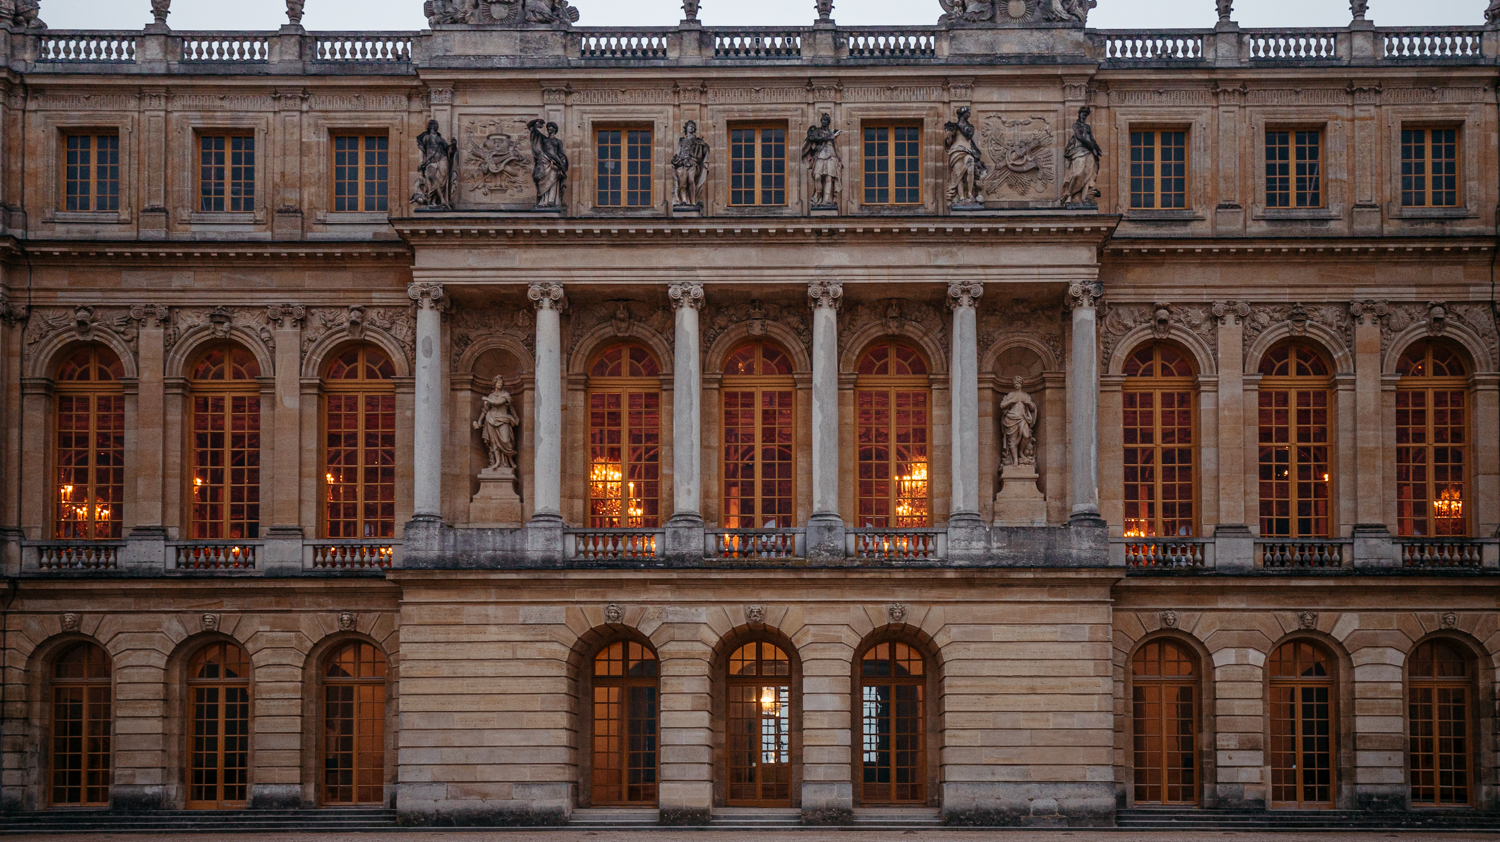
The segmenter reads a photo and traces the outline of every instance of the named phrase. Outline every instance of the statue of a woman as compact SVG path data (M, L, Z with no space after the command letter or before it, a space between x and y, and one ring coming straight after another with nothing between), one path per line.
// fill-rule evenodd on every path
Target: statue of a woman
M528 126L534 162L533 175L538 195L537 209L552 209L561 208L566 179L569 168L569 160L557 135L559 127L555 124L541 119L531 120Z
M681 208L702 208L702 190L707 178L706 162L710 149L708 143L698 135L698 127L695 121L690 120L685 123L683 136L679 141L678 150L672 160L675 179L675 206Z
M836 208L843 166L837 148L837 139L842 132L831 130L831 117L824 113L819 125L809 128L802 152L802 159L813 182L812 203L813 208Z
M1093 205L1100 194L1096 186L1102 154L1102 150L1095 140L1087 120L1091 112L1087 105L1080 108L1064 153L1066 164L1063 187L1063 205Z
M1004 439L1004 447L1002 455L1002 467L1036 465L1034 440L1037 417L1037 407L1030 395L1023 390L1023 378L1016 376L1013 381L1013 390L1003 398L1000 406Z
M982 205L984 201L982 181L989 172L982 159L982 154L974 139L975 130L970 120L971 109L962 106L958 111L956 121L945 123L945 142L950 170L947 195L951 205L960 206Z
M494 381L494 391L483 399L481 414L473 423L473 428L481 430L482 439L489 453L489 472L504 469L513 471L516 466L516 430L519 424L519 419L512 409L511 397L504 387L504 377L496 377Z
M453 162L458 147L441 136L438 120L429 120L426 131L417 137L417 144L421 153L421 160L418 171L416 190L411 200L414 205L436 209L449 209L452 205Z

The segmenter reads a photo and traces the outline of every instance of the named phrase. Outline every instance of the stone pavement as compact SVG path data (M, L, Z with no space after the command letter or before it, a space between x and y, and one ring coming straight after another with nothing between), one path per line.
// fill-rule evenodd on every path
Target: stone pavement
M1007 842L1375 842L1379 840L1416 840L1420 842L1462 842L1500 839L1497 833L1392 830L1342 833L1314 832L1148 832L1109 830L1036 830L853 832L849 829L768 832L756 831L715 831L654 829L628 831L580 831L570 830L467 832L436 829L369 833L314 833L86 834L5 836L0 838L54 842L261 842L635 842L789 842Z

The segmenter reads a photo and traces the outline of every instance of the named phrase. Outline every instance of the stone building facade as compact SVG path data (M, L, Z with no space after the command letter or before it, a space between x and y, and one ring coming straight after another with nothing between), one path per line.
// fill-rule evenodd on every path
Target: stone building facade
M0 281L0 550L4 571L0 804L9 810L387 805L410 821L556 823L603 805L655 810L663 823L705 823L725 808L797 809L807 822L840 823L873 806L938 811L951 823L1111 825L1120 809L1155 806L1396 811L1500 808L1496 667L1500 665L1500 350L1495 291L1499 26L1386 30L1363 19L1331 31L1240 29L1227 2L1213 31L1103 31L1085 27L1090 2L943 2L934 28L841 28L824 2L810 26L722 31L700 25L624 30L580 27L567 2L430 3L424 33L305 33L297 2L280 32L183 33L158 20L137 33L49 31L32 3L1 0L4 250Z

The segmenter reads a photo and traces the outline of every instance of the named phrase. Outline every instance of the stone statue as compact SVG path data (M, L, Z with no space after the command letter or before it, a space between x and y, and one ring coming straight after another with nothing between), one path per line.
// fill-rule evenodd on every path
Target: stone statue
M287 0L287 13L289 24L295 26L300 26L304 15L305 0Z
M834 4L833 0L816 0L816 6L818 14L819 21L830 21Z
M1219 23L1229 23L1232 19L1233 0L1216 0Z
M151 7L155 26L165 26L167 18L170 12L170 0L151 0Z
M1096 0L1050 0L1050 5L1045 16L1050 20L1069 23L1086 24L1088 10L1096 4Z
M566 27L580 19L579 11L575 8L570 6L568 0L524 0L524 19L526 23L560 25Z
M561 209L569 165L569 160L557 135L559 129L557 124L539 119L528 122L528 128L533 156L533 176L538 196L536 208L541 209Z
M475 0L428 0L424 5L424 11L428 19L429 25L462 24L471 22L471 16L476 13Z
M1500 23L1500 0L1492 0L1484 13L1486 22L1492 24Z
M1023 378L1017 375L1013 381L1013 390L1003 398L1000 406L1004 436L1002 466L1032 466L1036 465L1035 440L1035 431L1038 414L1037 407L1030 395L1023 390Z
M1096 186L1098 177L1102 152L1094 137L1087 121L1092 110L1087 106L1082 106L1079 111L1072 134L1065 147L1064 154L1066 165L1063 187L1063 206L1094 206L1100 193Z
M39 19L40 9L40 0L17 0L13 19L16 25L28 30L43 30L47 28L46 24Z
M448 141L441 136L438 120L429 120L426 131L417 137L417 144L422 155L417 175L416 190L412 198L412 204L435 210L452 208L453 166L458 145Z
M940 0L947 21L954 22L979 23L991 21L994 17L994 3L990 0Z
M1350 0L1350 7L1353 21L1365 21L1368 8L1368 0Z
M949 176L947 195L951 206L982 206L984 202L982 180L988 175L988 169L982 159L982 154L974 139L975 130L970 120L971 109L962 106L958 109L956 121L946 123L944 144L948 154Z
M678 150L672 160L676 186L675 207L702 209L702 190L707 178L706 161L710 151L708 143L698 135L697 122L689 120L684 124L684 134L679 140Z
M837 139L842 132L831 130L831 116L824 113L818 126L810 127L802 150L802 160L813 182L812 205L813 209L836 209L843 166L837 147Z
M481 431L482 439L489 453L489 471L507 470L514 471L516 464L516 431L520 422L512 407L512 397L504 387L504 377L496 377L494 381L494 391L483 399L481 414L472 424L473 428Z
M700 3L699 0L684 0L683 4L683 8L685 16L685 20L692 21L697 21Z

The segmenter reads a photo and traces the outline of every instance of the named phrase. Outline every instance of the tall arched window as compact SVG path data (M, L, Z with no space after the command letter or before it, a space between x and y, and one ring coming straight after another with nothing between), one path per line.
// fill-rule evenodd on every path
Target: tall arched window
M1194 372L1188 357L1170 344L1156 343L1139 348L1126 362L1123 395L1123 455L1125 534L1129 537L1190 537L1196 534L1196 488Z
M593 740L591 802L593 806L620 805L639 806L656 804L658 795L659 743L659 664L656 654L648 647L633 641L621 641L606 647L596 656L593 666Z
M191 534L195 539L236 540L259 538L260 519L260 426L259 365L249 351L236 346L219 346L205 351L190 371L192 418Z
M652 528L660 526L661 411L660 364L647 348L634 344L617 344L600 353L589 368L589 525L594 528Z
M862 805L926 803L926 719L925 715L927 671L923 656L916 648L900 642L886 642L870 647L860 659Z
M358 346L342 352L328 366L323 380L324 422L324 537L354 539L395 537L395 469L396 453L394 367L387 355L371 346Z
M368 643L356 641L342 645L328 659L323 678L323 803L334 805L382 804L384 799L384 771L386 659L376 647Z
M784 528L793 526L795 507L795 393L791 359L785 351L767 342L756 340L740 345L726 360L722 390L723 479L722 526L729 529Z
M1469 805L1471 801L1472 773L1473 681L1469 656L1454 643L1434 639L1419 646L1411 656L1408 679L1409 755L1411 798L1413 806L1451 807Z
M190 660L187 674L188 696L188 786L187 805L189 809L212 809L245 807L248 801L249 740L250 736L249 659L243 648L233 643L217 642L203 647Z
M909 344L893 339L882 339L865 351L857 362L856 421L858 526L866 527L927 527L931 525L930 482L930 411L931 401L928 365L920 353Z
M85 642L73 645L63 652L54 663L52 678L51 786L49 799L52 806L99 807L109 805L112 762L112 690L110 657L99 645Z
M729 657L727 683L727 736L728 799L729 806L791 806L791 664L786 652L770 642L757 641L742 645Z
M1285 643L1273 652L1269 664L1270 683L1272 806L1332 808L1334 800L1334 781L1335 743L1333 705L1334 693L1334 660L1322 647L1309 641L1299 640Z
M1468 498L1467 407L1468 369L1460 355L1446 344L1427 340L1411 346L1397 364L1400 378L1396 394L1397 418L1396 435L1398 534L1403 537L1468 537L1468 518L1465 502Z
M122 361L111 351L99 345L78 349L61 364L57 376L56 431L54 458L57 481L55 490L54 536L61 540L119 540L122 536L122 505L124 497L125 428Z
M1331 523L1330 478L1331 450L1330 443L1331 367L1323 355L1307 344L1289 341L1274 346L1261 361L1259 372L1262 376L1258 397L1260 535L1268 537L1299 538L1330 538Z
M1155 640L1137 650L1132 663L1132 702L1134 729L1133 742L1135 804L1181 805L1197 803L1199 781L1197 761L1198 705L1198 682L1195 656L1183 646L1170 640Z

